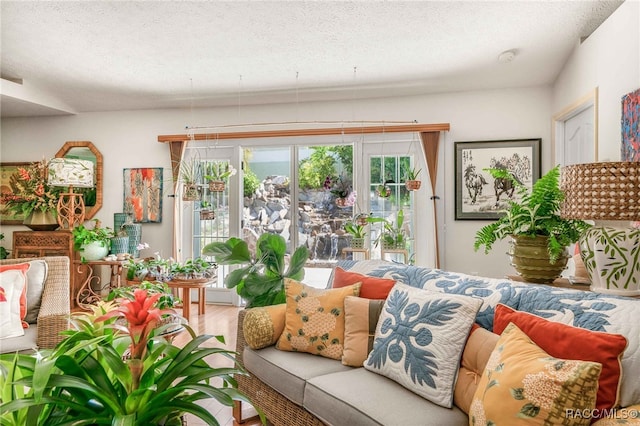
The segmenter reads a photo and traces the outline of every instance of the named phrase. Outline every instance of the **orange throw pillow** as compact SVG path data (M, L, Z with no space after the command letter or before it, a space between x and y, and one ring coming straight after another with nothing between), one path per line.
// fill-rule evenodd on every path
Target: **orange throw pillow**
M517 311L505 305L497 304L494 320L494 333L501 334L509 323L513 323L541 348L551 356L558 358L597 362L602 364L602 370L599 380L596 407L600 411L614 407L618 404L621 379L621 359L627 344L627 339L621 335L589 330L547 320L529 313Z
M340 288L358 283L362 283L360 290L360 297L368 299L374 299L378 300L382 299L386 299L389 293L395 284L396 280L374 277L353 272L346 271L340 267L336 267L334 273L332 288Z
M22 323L22 328L29 328L29 324L24 321L27 311L27 289L28 285L27 278L26 274L30 267L30 263L23 263L19 264L4 265L0 266L0 272L11 270L18 270L24 275L25 281L25 285L22 290L19 301L20 305L20 319Z

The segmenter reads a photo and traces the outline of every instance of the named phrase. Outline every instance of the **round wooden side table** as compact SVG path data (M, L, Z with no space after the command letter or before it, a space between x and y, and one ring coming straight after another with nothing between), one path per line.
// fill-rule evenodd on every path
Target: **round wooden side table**
M171 288L182 289L183 314L182 316L188 320L190 315L191 295L191 289L198 289L198 314L201 315L205 313L205 293L206 285L211 282L214 278L202 278L200 279L173 279L166 284Z

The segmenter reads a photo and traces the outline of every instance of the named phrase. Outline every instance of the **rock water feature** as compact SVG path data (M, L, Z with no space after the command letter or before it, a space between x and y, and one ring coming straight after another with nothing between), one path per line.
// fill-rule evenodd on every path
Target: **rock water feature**
M307 246L310 252L310 262L318 263L331 262L337 260L343 248L348 247L350 236L346 234L343 228L344 223L352 217L353 212L352 207L342 208L337 207L335 203L335 197L327 191L321 189L301 191L297 207L292 205L288 178L283 176L269 176L262 183L252 198L244 198L244 210L243 214L244 238L255 239L264 232L280 234L289 241L291 220L298 220L299 238L299 244ZM295 207L296 216L292 218L292 211Z

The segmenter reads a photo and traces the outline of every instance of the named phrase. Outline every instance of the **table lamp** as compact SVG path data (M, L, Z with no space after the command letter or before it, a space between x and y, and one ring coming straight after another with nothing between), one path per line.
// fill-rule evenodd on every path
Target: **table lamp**
M640 294L640 229L630 227L631 222L640 220L640 162L602 162L570 165L562 168L561 187L566 197L561 207L561 216L568 219L594 220L595 226L584 232L579 241L580 252L591 281L591 290L595 292L631 296Z
M57 221L61 228L66 229L72 229L76 223L84 223L85 213L85 204L82 194L72 192L74 187L86 188L90 188L94 186L94 165L93 161L68 158L55 158L49 161L48 172L48 185L53 186L69 187L68 192L61 193L57 206Z

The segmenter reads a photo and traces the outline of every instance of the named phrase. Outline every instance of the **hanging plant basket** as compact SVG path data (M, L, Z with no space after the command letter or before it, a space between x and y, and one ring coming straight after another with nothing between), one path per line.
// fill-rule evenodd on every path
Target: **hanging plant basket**
M405 187L410 191L415 191L420 189L421 185L421 181L419 180L407 180L405 183Z
M224 181L216 180L209 180L208 185L209 183L209 190L212 192L223 192L225 189L225 183Z
M185 183L184 185L183 183L183 198L182 196L183 201L196 201L200 200L200 189L197 184L189 184Z
M347 203L347 199L345 198L336 198L335 201L336 206L341 207L346 207Z
M388 198L391 194L391 189L388 185L384 184L385 185L379 185L377 186L375 191L376 195L382 198Z
M366 226L369 222L368 223L369 215L367 214L360 214L356 216L355 221L356 225L362 226Z
M212 210L200 210L200 219L203 220L214 220L215 218L215 212Z

